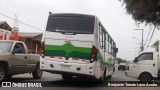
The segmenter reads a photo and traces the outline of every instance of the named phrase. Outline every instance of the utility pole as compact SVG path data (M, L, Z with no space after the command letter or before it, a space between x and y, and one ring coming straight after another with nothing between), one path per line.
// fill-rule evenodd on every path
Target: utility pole
M141 52L145 49L144 48L143 40L144 42L143 37L144 29L133 29L136 30L141 30L142 32L142 38L140 50Z

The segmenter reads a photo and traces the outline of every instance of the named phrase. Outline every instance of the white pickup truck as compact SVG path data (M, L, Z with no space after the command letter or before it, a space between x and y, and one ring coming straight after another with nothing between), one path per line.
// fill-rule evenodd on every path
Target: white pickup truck
M0 40L0 82L1 82L12 77L12 76L17 74L32 73L33 78L36 79L40 79L42 75L42 71L40 69L39 62L40 56L35 54L29 54L26 46L24 42L19 41L5 40Z
M126 75L126 76L139 79L140 81L144 83L148 83L155 79L159 79L160 77L160 56L159 58L160 54L160 48L158 53L155 49L151 49L149 50L145 50L138 55L131 63L127 65L126 69L127 69L125 73Z

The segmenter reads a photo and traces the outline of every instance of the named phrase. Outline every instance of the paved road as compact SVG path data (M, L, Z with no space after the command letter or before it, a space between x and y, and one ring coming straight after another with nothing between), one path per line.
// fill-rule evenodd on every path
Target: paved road
M25 74L17 75L13 76L12 81L16 81L14 80L18 81L20 80L21 81L25 81L23 80L28 81L64 81L61 76L62 75L47 73L49 72L43 72L43 74L42 78L37 80L33 79L32 78L32 74ZM125 71L120 71L116 69L116 70L111 79L106 80L109 81L139 81L137 79L131 78L125 76ZM73 80L77 81L76 80L78 81L82 79L83 78L74 78Z
M55 90L76 90L74 89L79 90L85 89L88 90L107 90L105 89L114 90L129 90L127 89L132 90L160 90L160 88L158 87L115 87L117 88L113 87L107 87L108 82L115 83L115 82L120 83L124 81L126 82L130 82L135 81L133 82L138 82L138 80L136 79L130 78L125 76L125 75L124 71L120 71L116 70L111 79L107 80L107 82L101 83L96 83L87 79L81 78L77 78L76 76L73 80L69 81L66 81L62 79L61 75L46 73L48 72L44 72L42 78L38 80L32 79L32 75L30 74L25 74L17 75L13 76L13 77L10 81L18 82L22 82L22 83L27 81L28 82L36 82L34 81L38 82L45 81L44 84L45 85L46 85L51 88L31 88L29 89L38 90L45 90L43 89L52 90L50 89ZM22 90L19 88L0 88L0 90L10 90L8 89L17 90ZM26 90L29 88L24 88L24 90L26 89Z

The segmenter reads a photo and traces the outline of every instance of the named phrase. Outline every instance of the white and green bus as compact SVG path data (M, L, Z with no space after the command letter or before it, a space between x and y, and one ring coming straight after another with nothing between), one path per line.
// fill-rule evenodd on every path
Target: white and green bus
M101 81L105 79L105 77L107 77L111 78L115 68L114 67L115 60L118 49L116 48L116 44L108 33L103 26L100 21L96 16L90 15L68 13L56 14L52 14L50 13L47 24L46 30L43 35L42 42L41 50L40 65L41 70L57 74L61 74L63 79L72 79L74 75L75 76L84 76L93 77Z

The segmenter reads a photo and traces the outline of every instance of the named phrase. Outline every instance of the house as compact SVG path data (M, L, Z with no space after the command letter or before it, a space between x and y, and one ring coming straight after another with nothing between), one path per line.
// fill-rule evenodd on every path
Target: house
M0 40L10 40L11 33L12 29L8 24L8 23L4 21L0 21Z
M0 29L11 31L12 31L12 29L6 21L0 21Z
M29 53L38 53L39 55L40 51L41 41L42 37L42 33L38 33L28 32L18 32L19 38L19 40L24 42L26 44L29 51ZM8 38L5 36L7 36L11 37L11 33L12 29L7 22L3 21L0 21L0 35L0 40L8 40L3 38ZM6 35L6 32L10 32L10 35ZM5 31L5 33L3 32L1 32L1 31ZM12 34L13 36L13 31Z
M37 33L23 32L19 32L19 40L25 42L25 44L26 44L29 51L29 53L38 53L39 55L40 51L41 41L42 37L42 33Z

